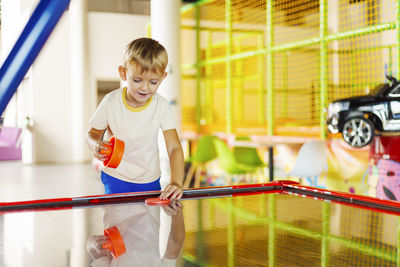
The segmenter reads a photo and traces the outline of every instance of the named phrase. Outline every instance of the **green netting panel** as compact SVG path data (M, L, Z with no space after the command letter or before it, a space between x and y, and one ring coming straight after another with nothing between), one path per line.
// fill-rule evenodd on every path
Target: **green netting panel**
M314 38L319 36L319 0L273 0L273 17L274 39L274 45L277 45Z
M196 124L196 79L194 75L189 75L185 76L182 76L181 85L185 89L181 91L182 107L182 123L186 125L192 125Z
M338 1L329 2L328 11L328 15L332 22L333 30L337 27L339 32L343 32L365 27L375 25L381 22L381 18L388 17L392 15L385 13L380 14L381 12L382 1L370 0L365 0L361 1L357 0L340 0ZM391 0L385 1L384 0L384 4L390 6L394 9L396 5L395 1ZM395 16L392 16L391 21L395 21Z
M260 31L264 31L263 27L264 27L266 20L266 2L261 0L249 0L245 1L241 0L231 0L232 12L232 20L233 28L236 30L249 31L256 30Z
M330 49L329 54L329 88L328 101L332 101L341 98L359 95L365 95L378 84L385 82L385 75L395 73L394 68L396 64L394 64L395 56L397 52L394 44L381 45L386 34L394 34L394 30L386 32L375 33L364 36L360 36L347 40L336 41L332 42L332 47L336 47L336 49Z
M282 52L274 53L274 88L273 92L274 100L274 112L275 126L276 130L282 133L286 132L289 134L300 131L299 127L319 127L320 101L320 93L319 66L320 55L319 47L315 46L300 48ZM309 132L309 128L305 131Z
M265 76L263 71L265 64L265 54L260 54L236 59L232 61L232 77L233 101L234 107L233 111L234 122L234 126L256 127L263 127L265 124L264 113L265 115L265 109L262 102L265 94ZM259 33L251 33L247 34L234 36L233 56L240 55L249 51L255 51L263 49L264 44L263 35Z
M212 21L215 22L224 23L225 17L225 7L226 1L224 0L211 0L200 6L201 21L202 20L205 24L207 20L208 21ZM224 24L220 24L221 27Z
M213 111L213 123L217 125L224 125L226 120L226 110L225 108L227 99L226 98L226 84L225 80L221 79L214 80L211 76L210 79L211 80L210 84L212 92L212 102L214 103L212 107ZM217 64L214 69L218 69L218 66L220 66L219 70L223 68L222 64Z
M195 71L197 80L196 91L197 102L207 101L201 105L194 106L198 115L196 123L214 130L224 125L226 131L234 131L244 129L260 128L277 135L304 135L325 137L325 119L324 109L328 103L339 98L363 94L379 83L384 82L386 73L398 76L398 30L396 30L398 1L354 0L327 1L317 0L238 0L214 1L210 0L191 5L191 8L183 8L182 19L182 31L193 31L185 34L182 43L182 57L184 69L191 69ZM205 115L202 108L211 104L216 112L216 120L211 119L214 115ZM207 80L200 89L200 80ZM208 93L197 93L201 89ZM224 103L213 101L224 99ZM271 62L273 67L266 69ZM272 23L269 29L268 20ZM217 92L223 89L225 93Z

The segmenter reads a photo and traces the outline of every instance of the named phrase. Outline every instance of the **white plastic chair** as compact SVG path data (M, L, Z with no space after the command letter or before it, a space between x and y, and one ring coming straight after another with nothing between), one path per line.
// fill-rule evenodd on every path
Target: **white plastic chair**
M326 141L310 141L303 144L298 153L296 160L295 165L288 175L293 176L300 178L300 182L306 185L323 188L326 187L318 184L318 178L327 168L327 156Z

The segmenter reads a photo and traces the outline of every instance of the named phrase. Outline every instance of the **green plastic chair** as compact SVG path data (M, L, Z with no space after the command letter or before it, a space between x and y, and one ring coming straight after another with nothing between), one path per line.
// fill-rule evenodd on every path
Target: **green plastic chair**
M256 167L250 165L245 163L241 163L236 159L234 154L232 150L230 150L230 149L225 142L219 139L215 138L214 141L215 148L219 162L220 165L222 169L224 169L227 173L232 174L236 174L253 173L256 169Z
M184 183L183 188L187 188L189 187L193 177L194 172L195 174L195 180L194 187L198 188L200 185L201 175L201 171L205 168L205 164L210 161L217 157L216 152L214 145L214 139L217 137L207 135L200 138L197 145L194 155L187 160L191 163L190 167L185 178L185 182Z
M237 162L251 166L256 167L266 167L266 166L265 162L261 159L256 148L252 147L241 147L237 146L233 148L233 152ZM243 137L237 137L236 140L239 141L251 141L250 137L245 136L241 136Z

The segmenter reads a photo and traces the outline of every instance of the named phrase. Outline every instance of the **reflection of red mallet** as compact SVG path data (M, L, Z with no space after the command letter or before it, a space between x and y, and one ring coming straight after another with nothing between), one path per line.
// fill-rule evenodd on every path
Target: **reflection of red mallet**
M170 199L166 198L168 199L153 198L149 198L145 200L145 202L147 205L154 206L160 206L169 205L170 203Z
M107 156L107 158L103 163L105 167L117 168L122 159L125 145L123 141L118 139L113 136L114 137L111 137L109 141L112 145L106 145L107 149L102 149L101 148L100 153Z
M121 235L117 227L115 226L114 226L112 227L104 230L104 234L106 237L106 241L102 245L103 249L105 249L109 250L114 258L117 258L121 255L125 253L126 251L125 245Z

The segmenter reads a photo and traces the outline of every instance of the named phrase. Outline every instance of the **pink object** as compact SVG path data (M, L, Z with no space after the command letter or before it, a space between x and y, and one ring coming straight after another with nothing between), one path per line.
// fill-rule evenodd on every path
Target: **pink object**
M22 131L20 128L10 127L3 126L0 130L0 160L4 161L5 160L21 160L22 158L21 143L21 135Z
M377 169L377 175L378 177L376 189L376 197L387 200L400 201L400 135L381 136L377 135L372 142L370 148L370 158L372 167Z
M379 198L389 200L400 201L400 162L395 161L391 160L380 159L377 164L378 172L378 182L376 190L376 196Z

